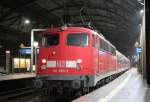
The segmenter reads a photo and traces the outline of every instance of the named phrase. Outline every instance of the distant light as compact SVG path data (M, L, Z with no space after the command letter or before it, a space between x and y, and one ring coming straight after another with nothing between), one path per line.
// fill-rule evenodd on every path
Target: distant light
M30 20L26 19L24 22L25 24L29 24L30 22Z
M34 42L34 45L33 43L34 47L38 47L39 43L38 42Z
M2 48L2 45L0 45L0 48Z
M17 63L19 62L19 58L14 58L14 62L18 62Z
M143 8L140 12L142 14L144 12Z
M9 54L11 52L8 50L6 50L5 53Z
M140 45L138 41L136 41L134 45L135 47L139 47Z
M138 0L136 1L141 2L143 0Z

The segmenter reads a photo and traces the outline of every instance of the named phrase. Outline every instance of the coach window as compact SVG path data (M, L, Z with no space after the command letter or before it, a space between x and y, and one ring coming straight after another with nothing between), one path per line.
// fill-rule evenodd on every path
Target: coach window
M109 48L109 52L112 54L113 54L112 51L112 46L110 44Z
M107 42L107 50L106 48L107 52L110 52L109 47L110 49L110 46Z
M109 49L110 49L110 44L107 43L107 49L106 47L107 52L111 53Z
M110 44L109 48L109 52L112 54L113 54L112 51L112 46Z
M67 45L80 46L88 46L88 34L80 34L82 33L77 34L73 33L75 34L68 34L67 37Z
M107 47L105 40L104 42L104 49L106 52L106 45Z
M47 35L43 35L42 38L42 46L46 46L44 47L51 46L55 46L59 44L59 34L45 34Z
M113 46L112 48L112 54L115 55L116 54L116 50Z
M104 50L107 51L108 51L107 48L108 50L108 45L105 41L104 46Z

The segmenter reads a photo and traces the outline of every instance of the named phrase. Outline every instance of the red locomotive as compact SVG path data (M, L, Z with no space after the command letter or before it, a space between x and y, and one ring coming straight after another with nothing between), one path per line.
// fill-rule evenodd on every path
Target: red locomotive
M50 86L51 88L55 87L71 88L76 89L88 87L92 87L96 85L98 81L111 75L128 69L130 65L130 63L129 59L116 50L115 46L114 46L100 34L97 32L91 29L84 27L60 27L56 28L52 28L42 33L41 42L42 43L40 47L39 48L39 52L37 68L37 75L36 86L40 88L45 85Z

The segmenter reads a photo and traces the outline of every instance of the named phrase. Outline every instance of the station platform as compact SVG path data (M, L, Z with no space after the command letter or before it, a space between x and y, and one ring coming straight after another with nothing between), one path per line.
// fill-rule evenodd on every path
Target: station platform
M126 72L122 75L113 81L106 85L86 95L72 101L73 102L150 102L150 90L147 86L145 82L143 80L141 75L137 72L137 68L132 68Z
M14 73L12 74L0 74L0 81L13 80L19 79L30 78L34 78L36 76L35 73Z

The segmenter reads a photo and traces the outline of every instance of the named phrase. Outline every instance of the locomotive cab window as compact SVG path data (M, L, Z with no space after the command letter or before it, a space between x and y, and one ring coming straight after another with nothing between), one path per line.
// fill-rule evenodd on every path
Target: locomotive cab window
M73 33L75 34L68 34L67 37L67 45L78 46L88 46L88 34L80 34L82 33L77 34Z
M59 44L59 34L46 34L48 35L43 35L42 38L42 46L46 46L44 47L51 46L55 46Z

